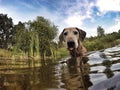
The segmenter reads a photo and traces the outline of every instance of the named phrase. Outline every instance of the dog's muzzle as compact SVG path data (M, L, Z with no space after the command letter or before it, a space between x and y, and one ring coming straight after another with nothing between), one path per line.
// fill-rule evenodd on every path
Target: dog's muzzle
M71 51L75 49L75 42L73 41L69 41L67 42L68 50L72 50Z

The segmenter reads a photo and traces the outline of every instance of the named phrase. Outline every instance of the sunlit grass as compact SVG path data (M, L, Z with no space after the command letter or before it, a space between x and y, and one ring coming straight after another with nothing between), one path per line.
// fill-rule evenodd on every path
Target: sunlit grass
M0 49L0 57L11 57L13 53L10 51L2 49Z
M66 48L62 47L63 48L59 48L56 53L58 54L56 55L60 58L67 57L69 54L69 52Z

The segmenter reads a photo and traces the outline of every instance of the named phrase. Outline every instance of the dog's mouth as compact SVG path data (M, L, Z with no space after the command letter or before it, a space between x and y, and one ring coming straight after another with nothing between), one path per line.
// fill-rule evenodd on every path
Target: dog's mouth
M69 41L68 43L67 41L68 50L70 50L71 51L75 49L75 42L73 41Z

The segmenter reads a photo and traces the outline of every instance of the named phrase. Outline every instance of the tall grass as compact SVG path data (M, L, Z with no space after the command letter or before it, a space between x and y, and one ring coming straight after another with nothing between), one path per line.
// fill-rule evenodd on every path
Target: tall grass
M13 53L7 50L1 49L0 50L0 57L11 57Z
M39 37L37 33L35 35L36 39L35 40L35 46L36 52L36 56L40 58L40 50L39 43L40 45L39 41Z
M31 56L34 56L34 33L31 33L30 38L31 36L30 44L29 54L30 53L29 55Z
M40 61L39 62L40 58L40 50L39 43L40 45L39 40L39 38L38 33L33 32L35 33L33 33L32 31L30 37L31 37L30 44L30 48L28 54L29 52L30 57L32 57L31 64L32 62L32 66L34 66L35 60L36 58L39 63Z

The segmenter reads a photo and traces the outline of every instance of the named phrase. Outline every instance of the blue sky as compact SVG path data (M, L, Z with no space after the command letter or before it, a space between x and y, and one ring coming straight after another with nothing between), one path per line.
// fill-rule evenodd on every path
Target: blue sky
M114 31L118 31L120 28L120 0L0 0L0 13L8 14L9 17L12 17L14 24L16 24L20 21L26 22L29 20L35 20L37 16L42 16L48 19L56 25L57 25L59 29L59 33L66 27L77 27L82 29L86 31L87 32L87 36L92 36L97 35L97 30L96 30L98 26L102 26L105 30L105 33L110 33Z

